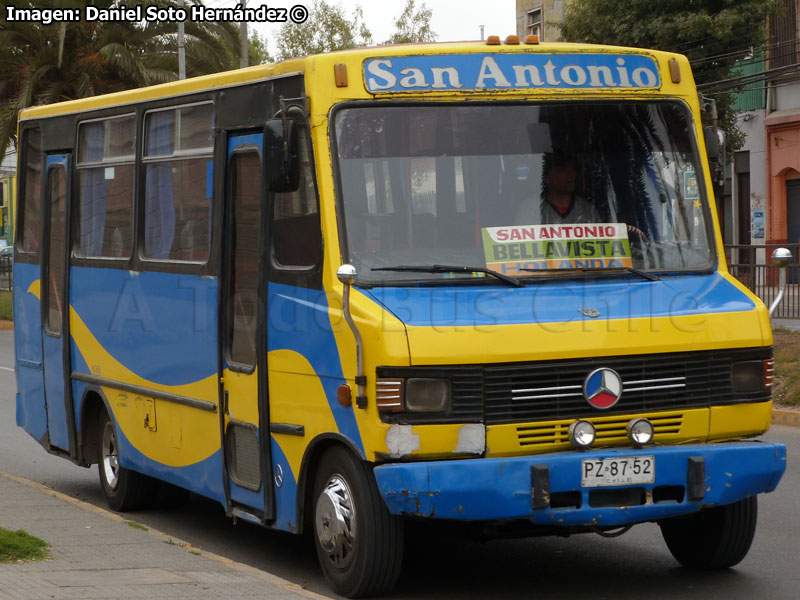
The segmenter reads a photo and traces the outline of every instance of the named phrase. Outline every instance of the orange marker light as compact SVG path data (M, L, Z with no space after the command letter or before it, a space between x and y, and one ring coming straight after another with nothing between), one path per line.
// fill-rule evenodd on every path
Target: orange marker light
M681 74L680 67L678 61L674 58L669 59L669 68L671 77L671 81L676 84L681 83Z
M524 43L527 44L539 44L539 39L538 35L527 35L524 39Z
M348 80L347 65L343 63L338 63L334 65L334 69L335 83L336 87L348 87Z
M505 44L515 45L520 43L519 36L515 35L508 35L505 40Z
M500 40L499 36L495 35L491 35L487 37L486 44L489 45L500 45Z
M345 384L338 386L337 393L337 400L339 404L343 406L348 407L352 405L352 395L351 390L349 386Z

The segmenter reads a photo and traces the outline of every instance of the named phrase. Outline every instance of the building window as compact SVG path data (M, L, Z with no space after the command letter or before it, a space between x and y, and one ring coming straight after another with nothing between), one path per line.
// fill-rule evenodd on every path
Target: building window
M537 35L541 41L543 32L542 7L537 8L527 12L526 23L526 28L525 35Z
M79 254L84 257L118 258L130 258L133 246L133 211L135 132L135 114L80 123L78 131L78 159L77 164L80 193L78 222Z
M208 259L211 234L211 215L213 188L213 132L214 116L212 103L203 103L176 108L149 112L145 118L144 164L145 174L144 258L194 262L204 262Z

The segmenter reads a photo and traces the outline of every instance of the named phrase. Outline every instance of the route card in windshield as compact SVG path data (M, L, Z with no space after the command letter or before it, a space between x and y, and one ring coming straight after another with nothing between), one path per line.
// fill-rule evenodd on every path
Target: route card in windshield
M487 268L508 275L527 275L531 270L590 269L632 267L631 254L626 225L622 223L591 223L587 224L536 225L482 228L482 237Z

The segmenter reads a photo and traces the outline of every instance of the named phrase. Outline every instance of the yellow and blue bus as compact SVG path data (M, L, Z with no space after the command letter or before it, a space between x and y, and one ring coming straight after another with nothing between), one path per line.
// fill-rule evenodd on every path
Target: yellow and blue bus
M310 529L326 580L337 593L353 597L387 592L400 575L405 521L439 519L497 535L610 534L641 522L658 522L674 558L691 568L724 568L744 559L756 528L756 495L775 489L785 469L785 446L752 440L770 428L773 369L772 334L766 307L727 272L712 191L698 97L688 61L680 55L626 48L541 43L514 39L354 49L25 110L19 120L20 159L14 298L18 423L48 451L85 466L96 464L109 506L120 511L146 507L160 488L189 490L217 501L234 518L297 534Z

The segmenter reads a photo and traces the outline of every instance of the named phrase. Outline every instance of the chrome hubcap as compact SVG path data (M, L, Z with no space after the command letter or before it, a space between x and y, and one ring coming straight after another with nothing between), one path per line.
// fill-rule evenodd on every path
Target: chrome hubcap
M119 468L118 451L115 433L112 423L110 421L105 424L102 439L102 462L101 467L104 471L104 476L107 484L112 491L116 490L119 480Z
M354 546L356 530L355 513L350 490L346 482L340 475L334 474L329 479L317 502L315 518L315 530L320 545L333 565L340 570L348 569L354 558Z

